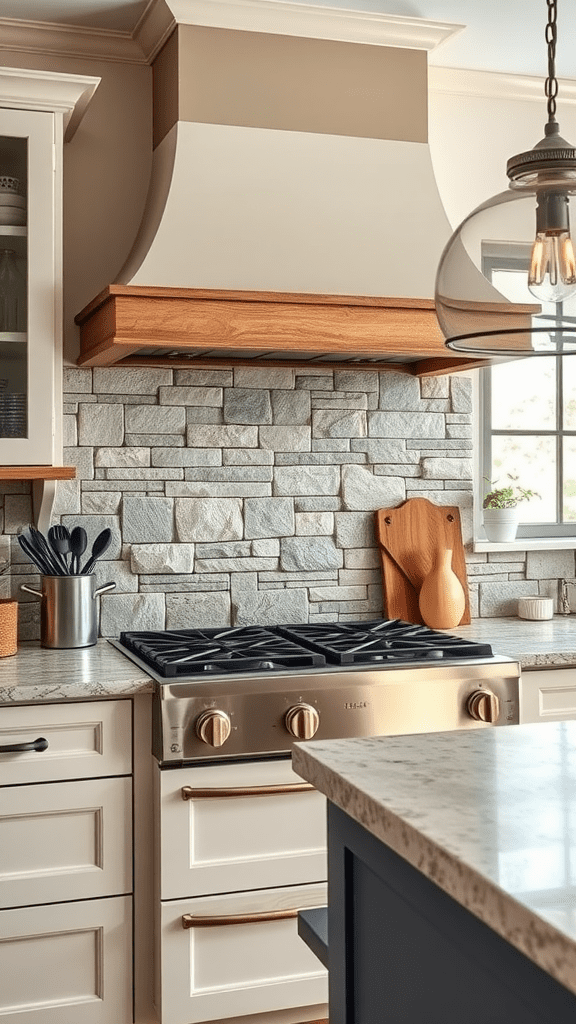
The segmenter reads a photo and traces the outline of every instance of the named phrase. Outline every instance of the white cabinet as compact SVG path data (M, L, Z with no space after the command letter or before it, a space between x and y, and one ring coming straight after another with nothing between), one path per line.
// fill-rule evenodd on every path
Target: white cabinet
M324 884L293 886L163 903L161 909L161 990L160 999L162 1024L192 1024L224 1018L282 1010L300 1006L323 1004L327 1001L327 974L317 959L297 934L296 913L300 909L325 905L327 896Z
M576 668L567 669L537 670L533 671L523 670L520 687L520 724L576 719Z
M261 762L186 768L158 773L161 790L159 804L161 899L167 899L298 884L326 880L326 800L317 790L295 791L290 787L303 786L303 780L293 772L289 760L269 761L264 770ZM265 771L266 792L261 791Z
M129 777L120 777L29 786L0 787L0 907L10 907L113 895L132 891L131 781Z
M326 1017L327 973L297 934L297 911L326 904L325 798L294 773L288 759L227 764L223 763L155 771L155 792L159 890L156 894L156 1002L162 1024L197 1024L209 1021L262 1014L266 1024Z
M62 354L62 187L63 141L72 134L99 80L91 77L8 68L0 68L0 465L52 465L61 462Z
M0 708L0 907L0 995L0 1018L4 1024L130 1024L132 1020L132 717L130 700ZM37 749L24 749L39 739L46 741Z
M76 902L1 911L0 918L0 1017L2 1024L126 1024L132 1020L131 947L131 896L119 898Z
M0 786L28 783L57 781L130 774L132 770L131 729L131 700L117 700L4 707L0 711ZM5 746L24 746L40 738L47 740L46 749L3 752Z

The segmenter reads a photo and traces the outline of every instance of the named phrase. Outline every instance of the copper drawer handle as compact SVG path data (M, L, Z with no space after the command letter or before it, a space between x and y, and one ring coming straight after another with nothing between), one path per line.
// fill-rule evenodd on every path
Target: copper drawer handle
M218 916L205 916L186 914L182 915L182 928L187 929L197 927L208 927L257 923L292 918L296 918L300 909L279 910L256 913Z
M281 784L261 786L229 788L195 788L188 786L181 787L182 800L199 799L208 799L271 795L312 791L315 787L311 783L303 782L301 783Z

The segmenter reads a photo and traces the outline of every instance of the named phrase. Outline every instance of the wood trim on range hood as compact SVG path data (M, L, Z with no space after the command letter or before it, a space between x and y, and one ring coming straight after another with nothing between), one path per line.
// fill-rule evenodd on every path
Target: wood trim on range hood
M80 327L81 349L78 366L140 365L177 366L251 365L260 366L322 366L351 369L394 370L419 376L436 375L488 365L490 360L449 354L444 346L432 300L424 299L152 287L110 285L74 318Z

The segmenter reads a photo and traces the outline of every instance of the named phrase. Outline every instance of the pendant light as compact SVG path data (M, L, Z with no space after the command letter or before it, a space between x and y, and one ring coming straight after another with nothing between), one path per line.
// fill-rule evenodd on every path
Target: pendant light
M448 347L454 351L487 356L511 357L576 353L576 259L570 224L576 225L576 149L561 137L555 115L558 84L555 71L557 0L547 0L548 14L545 37L548 50L548 76L545 83L548 117L544 137L533 149L510 158L507 163L509 187L474 210L453 233L441 257L436 278L435 310Z

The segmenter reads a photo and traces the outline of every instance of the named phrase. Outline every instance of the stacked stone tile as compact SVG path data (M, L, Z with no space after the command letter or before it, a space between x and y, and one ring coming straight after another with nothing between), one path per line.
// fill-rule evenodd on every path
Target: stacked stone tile
M65 462L77 467L77 480L59 484L54 516L67 526L84 525L91 541L104 526L112 528L112 544L97 567L98 582L116 581L116 591L101 598L101 634L115 637L121 629L173 628L235 624L369 619L383 614L380 564L373 533L374 509L397 504L410 496L424 496L439 504L457 504L461 509L465 540L470 538L472 497L471 380L461 376L420 379L401 372L334 371L318 366L307 369L242 367L231 369L107 368L65 370ZM558 576L574 577L574 552L468 555L473 615L513 614L518 595L555 592ZM18 584L32 572L14 538L9 539L31 516L29 485L11 481L1 487L4 536L0 537L0 574L11 558L10 574L0 575L1 586L24 601L21 611L21 638L38 637L38 603L18 593Z

